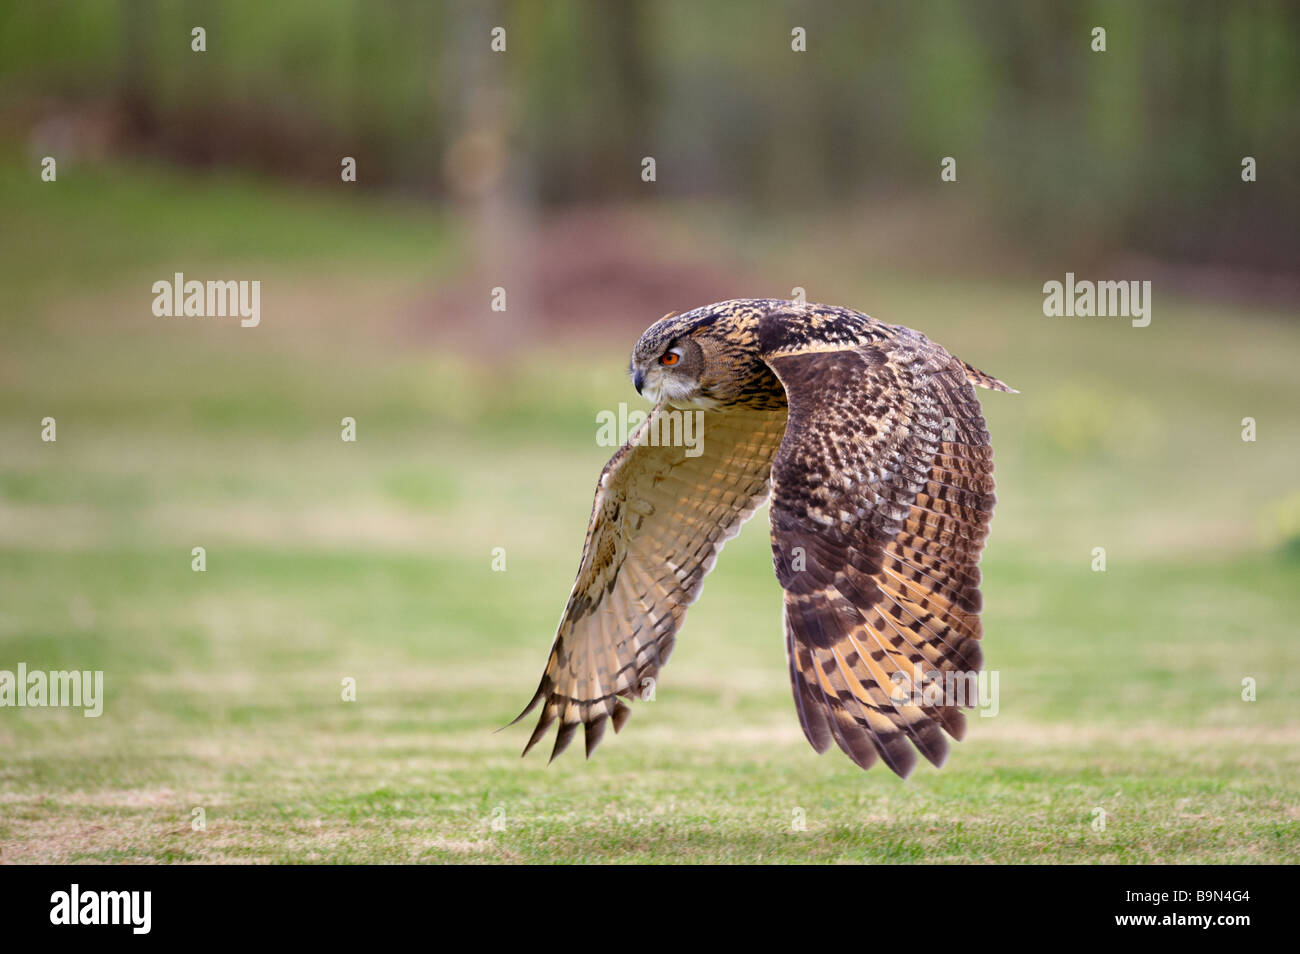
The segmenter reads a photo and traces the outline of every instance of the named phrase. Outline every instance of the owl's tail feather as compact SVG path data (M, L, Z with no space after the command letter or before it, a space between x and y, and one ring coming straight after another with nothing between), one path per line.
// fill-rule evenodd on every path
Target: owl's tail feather
M988 389L1010 393L1019 393L1017 389L1013 388L1001 381L961 360L957 359L965 371L967 377L971 384Z

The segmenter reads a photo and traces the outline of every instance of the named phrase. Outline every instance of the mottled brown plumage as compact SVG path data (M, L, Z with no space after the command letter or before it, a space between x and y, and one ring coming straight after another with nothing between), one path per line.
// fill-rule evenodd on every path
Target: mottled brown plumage
M554 759L583 725L589 756L611 717L617 732L630 713L625 701L637 698L666 662L683 619L725 542L770 494L771 541L776 575L785 592L784 629L796 709L805 735L819 753L833 742L864 769L879 758L901 776L913 770L917 751L938 766L949 751L945 733L960 740L966 728L961 705L901 691L936 673L975 673L982 666L978 563L994 505L990 441L972 385L1011 391L909 328L888 325L848 309L778 300L750 299L725 302L659 320L636 343L630 368L637 386L656 403L648 419L601 473L579 571L537 692L518 720L540 704L542 713L524 754L559 720ZM703 451L694 457L685 445L653 444L646 437L677 409L703 410Z

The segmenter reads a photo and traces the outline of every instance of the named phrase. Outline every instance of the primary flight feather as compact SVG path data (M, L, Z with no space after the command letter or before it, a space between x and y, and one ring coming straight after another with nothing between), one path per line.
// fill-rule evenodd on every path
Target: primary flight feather
M655 403L646 420L608 462L600 476L580 566L536 694L515 722L543 706L525 754L559 721L553 760L583 726L588 756L610 722L621 730L633 701L666 663L686 614L723 545L769 496L773 566L783 590L785 642L796 709L803 731L817 753L835 743L863 769L880 759L901 777L911 772L920 753L939 766L949 750L945 734L961 740L972 699L925 692L922 687L949 674L976 674L982 666L979 561L994 506L991 446L973 385L1009 392L1008 386L959 360L918 332L842 308L768 299L740 299L667 316L647 329L634 347L630 368L636 388ZM659 439L669 419L680 410L703 413L700 445Z

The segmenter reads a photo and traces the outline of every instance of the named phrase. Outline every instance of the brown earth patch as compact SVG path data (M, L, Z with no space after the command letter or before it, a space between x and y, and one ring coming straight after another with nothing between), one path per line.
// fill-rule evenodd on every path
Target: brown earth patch
M480 255L456 278L433 289L409 306L408 325L415 337L453 343L468 350L498 353L542 342L554 336L588 336L594 344L614 342L630 345L651 322L672 311L684 311L728 298L753 297L772 292L753 274L714 249L707 262L676 249L647 217L631 208L576 209L534 223L514 222L508 241L471 243L492 251ZM492 295L495 287L506 289L506 311L492 310Z

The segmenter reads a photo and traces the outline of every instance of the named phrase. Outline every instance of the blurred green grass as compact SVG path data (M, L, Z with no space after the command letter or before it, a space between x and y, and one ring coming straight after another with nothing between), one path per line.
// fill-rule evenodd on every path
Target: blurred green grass
M810 233L773 245L699 227L678 237L700 248L742 246L776 283L916 327L1023 393L981 394L994 438L1000 501L984 562L987 664L1000 673L1000 714L978 718L941 773L923 765L907 783L806 747L789 697L764 515L730 545L690 617L657 693L593 758L517 759L526 728L494 734L530 697L577 562L595 480L609 451L594 444L595 411L635 401L625 377L627 343L579 335L474 358L412 331L405 309L456 271L461 224L361 197L288 196L254 181L189 177L145 166L122 166L41 188L11 164L0 166L8 223L0 235L6 345L0 365L0 667L104 669L107 699L101 719L61 710L0 710L0 861L859 861L1274 862L1294 860L1297 843L1300 564L1288 530L1269 532L1296 493L1298 328L1280 312L1186 300L1158 287L1152 326L1042 318L1039 280L954 278L872 265ZM262 327L160 321L148 312L153 279L206 267L264 279ZM1259 419L1259 441L1240 441L1241 417ZM358 443L338 439L342 416L357 418ZM57 417L58 442L40 442L40 420ZM191 547L207 548L207 572L190 571ZM1093 547L1107 548L1108 571L1091 572ZM491 549L506 548L507 572L491 572ZM340 701L342 679L357 680L357 702ZM1258 701L1240 701L1245 677L1258 680ZM193 807L206 808L207 830L190 829ZM1109 813L1105 831L1090 827L1097 807Z

